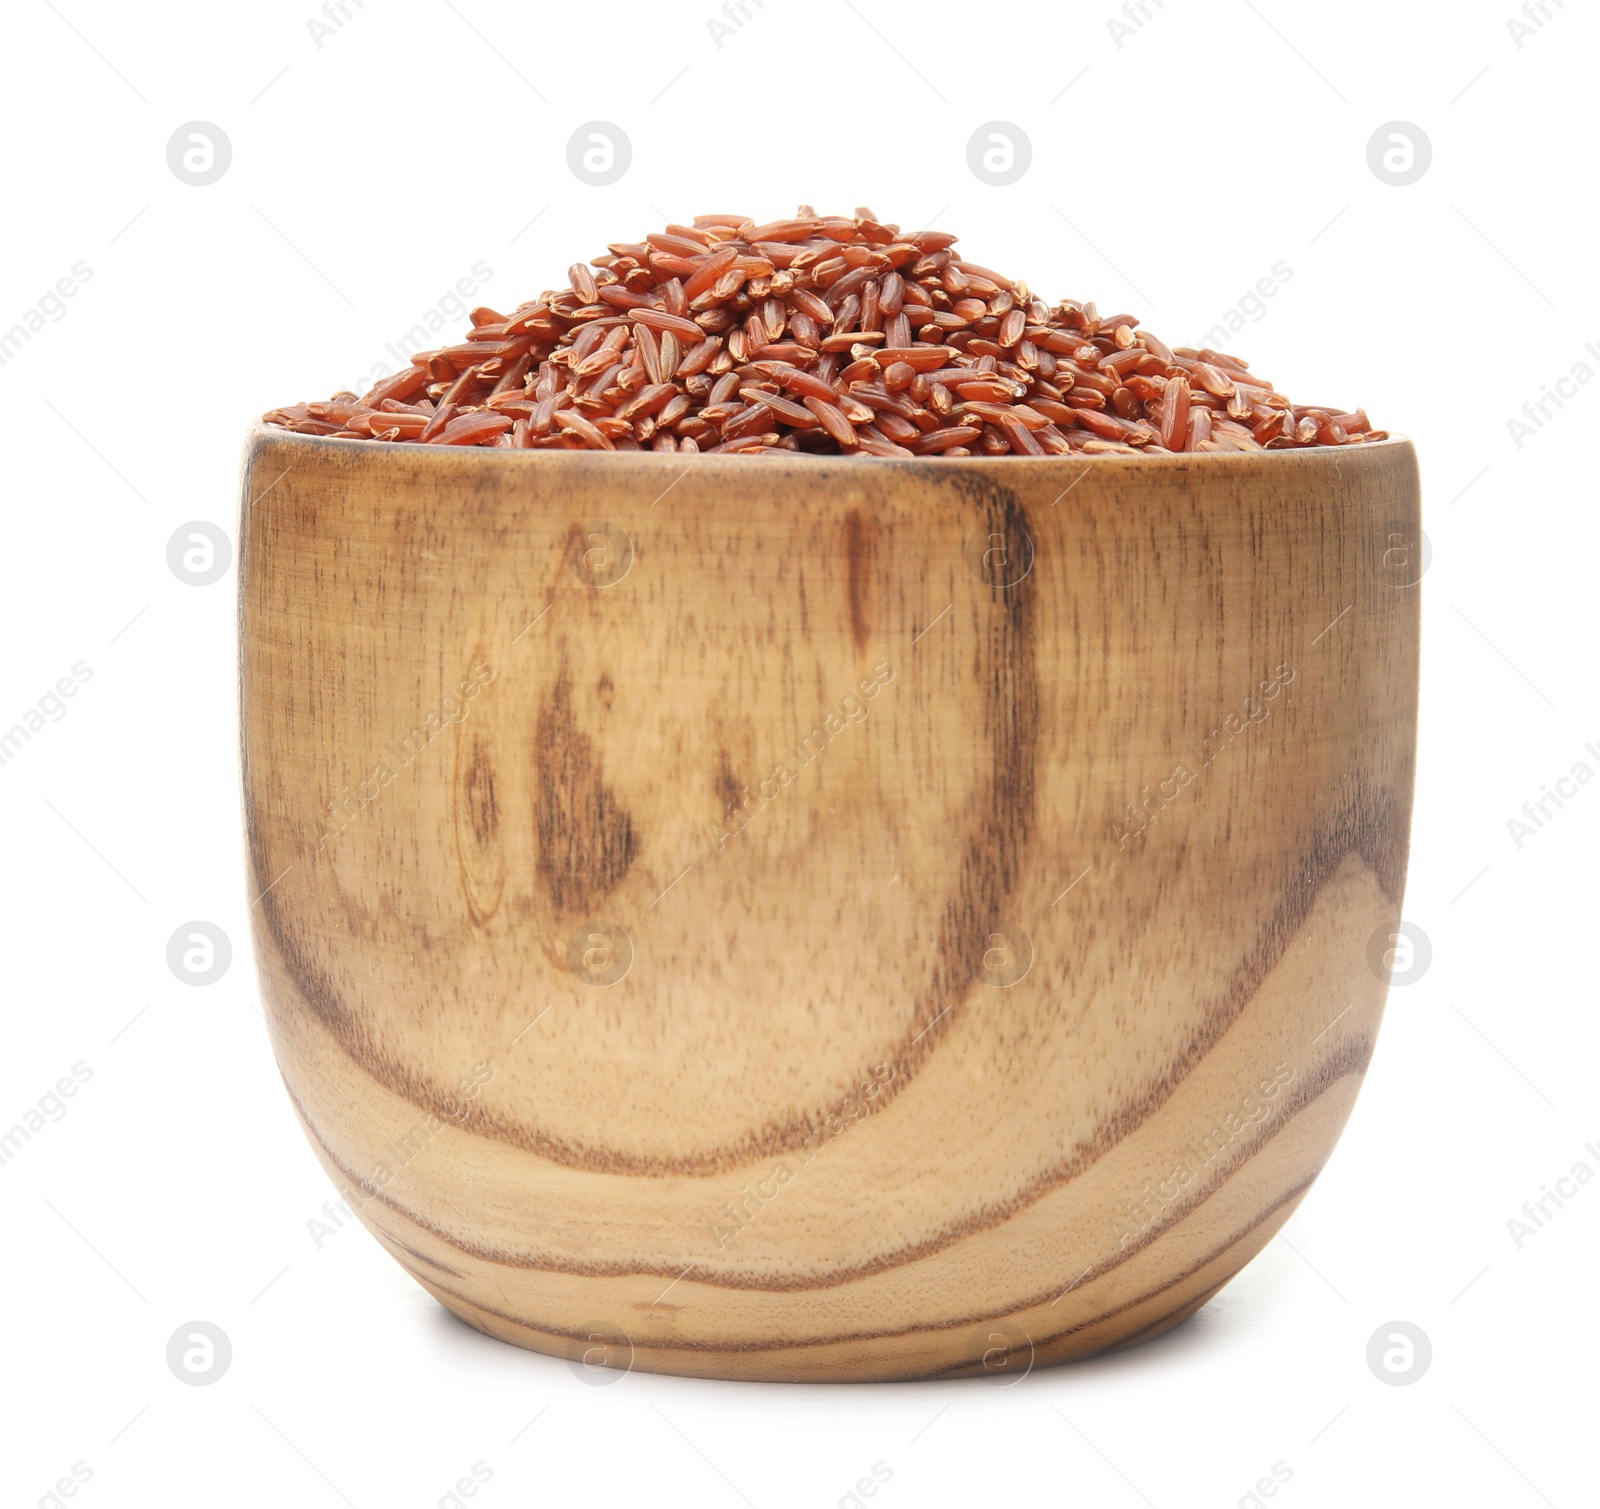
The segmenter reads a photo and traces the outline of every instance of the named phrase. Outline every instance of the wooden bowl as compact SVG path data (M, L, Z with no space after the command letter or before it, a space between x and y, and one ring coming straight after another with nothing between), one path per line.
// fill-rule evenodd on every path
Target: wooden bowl
M892 461L496 451L332 441L261 430L249 441L241 534L242 745L256 950L274 1051L307 1137L353 1211L429 1293L476 1328L520 1345L596 1364L727 1378L861 1380L1015 1372L1154 1337L1201 1307L1284 1224L1332 1151L1374 1047L1406 867L1416 716L1418 483L1411 444L1190 457Z

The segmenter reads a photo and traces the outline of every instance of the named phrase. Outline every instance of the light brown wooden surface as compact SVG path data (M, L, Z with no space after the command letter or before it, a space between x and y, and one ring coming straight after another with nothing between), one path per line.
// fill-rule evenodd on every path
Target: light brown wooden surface
M1156 1335L1206 1302L1286 1221L1331 1152L1370 1056L1387 986L1368 944L1400 915L1412 788L1417 662L1417 469L1409 443L1252 455L910 463L493 452L335 442L257 431L247 457L241 543L242 741L256 949L273 1046L307 1137L354 1210L419 1282L473 1326L530 1348L641 1368L747 1379L862 1379L959 1374L1061 1361ZM607 928L632 948L627 973L606 985Z

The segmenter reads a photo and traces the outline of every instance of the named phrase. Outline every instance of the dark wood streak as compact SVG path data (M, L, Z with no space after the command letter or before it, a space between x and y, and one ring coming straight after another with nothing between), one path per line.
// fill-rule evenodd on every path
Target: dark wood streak
M1039 1173L1010 1198L977 1208L919 1241L814 1278L755 1271L696 1272L694 1281L718 1288L771 1292L798 1292L838 1287L925 1259L962 1240L998 1226L1088 1170L1103 1151L1072 1156ZM1248 1146L1225 1154L1212 1176L1195 1180L1192 1193L1173 1202L1162 1218L1124 1242L1112 1256L1089 1269L1082 1282L1101 1277L1159 1239L1175 1223L1203 1205L1290 1122L1345 1077L1363 1075L1372 1053L1372 1040L1364 1037L1342 1041L1307 1075L1297 1079L1281 1104L1281 1113L1261 1125L1261 1133ZM670 1263L562 1263L466 1241L393 1199L347 1166L331 1148L287 1082L286 1089L307 1133L330 1164L348 1181L376 1201L454 1249L483 1262L516 1269L588 1277L680 1277L682 1269ZM1052 1297L1048 1292L1012 1307L1020 1310Z
M1318 893L1349 855L1358 855L1396 906L1404 887L1409 829L1409 773L1404 792L1372 787L1359 779L1351 783L1329 821L1300 842L1302 867L1229 981L1198 1016L1193 1034L1161 1072L1149 1077L1122 1101L1082 1146L1085 1156L1096 1156L1129 1134L1160 1107L1229 1030L1281 958L1314 906ZM1004 880L1019 856L1012 838L992 854L971 858L971 850L995 843L985 827L969 839L969 863L964 865L957 906L945 914L936 969L901 1040L881 1056L897 1070L876 1102L878 1111L904 1090L964 1010L959 1003L927 1031L944 1003L967 993L992 920L1003 911ZM677 1157L626 1154L564 1138L474 1104L460 1124L465 1130L506 1143L563 1166L628 1175L712 1175L795 1151L832 1115L843 1116L847 1091L835 1103L812 1115L795 1114L719 1148ZM284 923L274 889L260 900L263 927L310 1012L348 1056L376 1081L426 1112L452 1117L450 1088L437 1084L385 1050L364 1020L345 1008L332 984ZM271 881L247 776L245 806L253 873L258 891ZM1016 807L1031 801L1031 777L1009 798ZM997 743L997 752L1015 742L1007 722ZM871 1067L861 1068L858 1079L870 1077ZM281 1009L267 991L269 1009Z
M573 712L570 676L563 670L538 715L534 741L535 834L538 848L538 871L556 907L572 914L592 914L616 888L630 870L638 848L632 818L604 778L594 742L578 726Z
M454 787L455 837L465 903L472 921L480 927L494 917L503 897L507 865L497 842L500 820L496 781L487 740L479 730L458 726Z
M468 1277L465 1273L442 1262L414 1247L400 1241L391 1234L377 1227L371 1228L375 1234L386 1246L399 1252L403 1252L434 1269L460 1279L464 1279ZM415 1272L411 1265L397 1257L396 1261L400 1262L408 1271Z
M461 783L466 815L476 838L481 845L489 845L495 842L499 829L499 814L495 779L485 742L475 730L468 738L469 755L466 761Z
M1286 1207L1296 1205L1310 1189L1316 1178L1314 1174L1285 1192L1264 1209L1258 1211L1251 1221L1161 1285L1113 1307L1041 1338L1029 1338L1037 1353L1148 1304L1182 1285L1245 1242ZM1129 1346L1169 1328L1200 1307L1230 1280L1225 1279L1197 1297L1185 1301L1178 1311L1164 1316L1123 1340L1118 1346ZM967 1363L928 1373L928 1377L954 1376L973 1364ZM994 1316L978 1318L973 1324L979 1324L1023 1311L1027 1306L1017 1306Z
M992 1312L975 1312L931 1325L915 1325L871 1331L855 1331L815 1337L711 1343L678 1338L657 1342L630 1340L636 1351L708 1353L777 1353L935 1335L1008 1319L1052 1298L1047 1293ZM1300 1200L1314 1181L1314 1175L1283 1194L1248 1223L1172 1279L1140 1295L1042 1338L1029 1338L1037 1353L1159 1298L1231 1252L1284 1208ZM408 1269L432 1292L462 1301L470 1308L536 1334L573 1340L585 1339L585 1333L531 1321L496 1308ZM1161 1331L1200 1307L1224 1285L1226 1279L1194 1300L1186 1300L1175 1315L1163 1317L1136 1335L1145 1336ZM961 1376L975 1365L969 1360L947 1368L916 1375L930 1378Z
M865 653L871 634L876 579L877 549L881 530L877 523L863 518L859 509L851 508L844 517L842 535L842 549L845 561L848 610L853 643L858 654Z
M724 820L729 820L740 805L743 789L733 771L730 758L726 749L719 749L717 766L713 784L723 812Z
M891 1086L896 1092L909 1083L919 1065L954 1028L974 987L993 933L1008 928L1017 920L1007 916L1028 847L1036 830L1036 773L1039 760L1040 698L1034 639L1035 583L1030 576L1008 587L990 585L988 619L978 625L977 670L985 689L984 710L988 749L982 781L970 802L974 815L951 904L940 916L937 953L931 978L919 997ZM1029 530L1027 512L1008 489L981 480L961 478L961 489L980 506L984 530L1014 549Z
M1127 1350L1159 1337L1182 1323L1208 1303L1236 1275L1231 1275L1151 1324L1106 1347L1095 1355L1104 1355Z

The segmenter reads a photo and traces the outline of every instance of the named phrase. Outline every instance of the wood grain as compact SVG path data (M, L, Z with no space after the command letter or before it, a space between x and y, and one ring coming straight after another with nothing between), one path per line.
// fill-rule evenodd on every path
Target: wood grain
M347 444L258 430L246 455L241 542L241 744L256 948L273 1047L306 1136L354 1211L422 1285L473 1326L521 1345L621 1366L731 1378L851 1380L954 1375L1053 1363L1155 1336L1206 1302L1286 1221L1332 1150L1369 1059L1388 983L1368 945L1400 916L1412 790L1416 705L1418 484L1409 443L1262 455L908 463L499 452Z

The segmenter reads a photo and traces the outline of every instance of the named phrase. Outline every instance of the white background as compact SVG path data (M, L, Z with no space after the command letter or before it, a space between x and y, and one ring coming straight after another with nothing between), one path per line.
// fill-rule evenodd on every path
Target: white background
M81 1505L435 1506L477 1462L492 1472L472 1504L616 1502L834 1506L876 1462L893 1471L875 1504L1236 1505L1277 1462L1292 1472L1275 1505L1591 1505L1598 1179L1517 1247L1506 1222L1581 1159L1600 1173L1592 939L1600 783L1586 786L1519 848L1506 823L1597 745L1594 432L1600 384L1586 387L1518 448L1506 422L1600 343L1594 236L1593 10L1570 2L1516 46L1509 0L1441 6L1170 0L1116 47L1105 3L1043 6L768 0L718 49L700 4L526 6L482 0L370 0L316 47L309 0L236 6L19 0L5 8L0 331L81 261L93 274L0 371L5 446L0 729L83 662L93 677L0 771L5 1024L0 1130L82 1063L93 1076L0 1170L5 1306L0 1398L0 1497L29 1507L79 1462ZM194 588L167 568L167 539L191 519L234 530L240 440L260 410L352 385L476 261L493 269L480 298L505 307L564 281L569 262L699 211L787 215L798 202L961 232L967 255L1061 295L1138 313L1172 344L1193 340L1281 260L1293 275L1231 347L1299 400L1356 405L1419 446L1433 561L1424 585L1423 724L1407 917L1432 940L1427 974L1396 991L1361 1100L1324 1177L1281 1236L1194 1321L1138 1351L997 1386L775 1387L632 1376L588 1387L564 1363L494 1343L450 1319L354 1224L316 1245L307 1227L332 1192L295 1124L267 1045L250 958L236 787L232 578ZM166 940L189 919L213 920L234 940L234 966L215 986L189 988L167 969ZM580 184L565 161L568 136L590 119L613 121L632 139L632 168L611 188ZM196 1318L228 1333L234 1361L217 1385L186 1388L166 1367L167 1337ZM967 169L967 138L995 118L1027 133L1034 160L1018 184L990 188ZM1368 1336L1398 1318L1427 1332L1434 1361L1417 1383L1388 1387L1366 1365ZM1395 188L1368 169L1368 137L1396 118L1422 127L1434 156L1419 182ZM168 170L168 137L194 119L222 127L234 156L220 181L198 188Z

